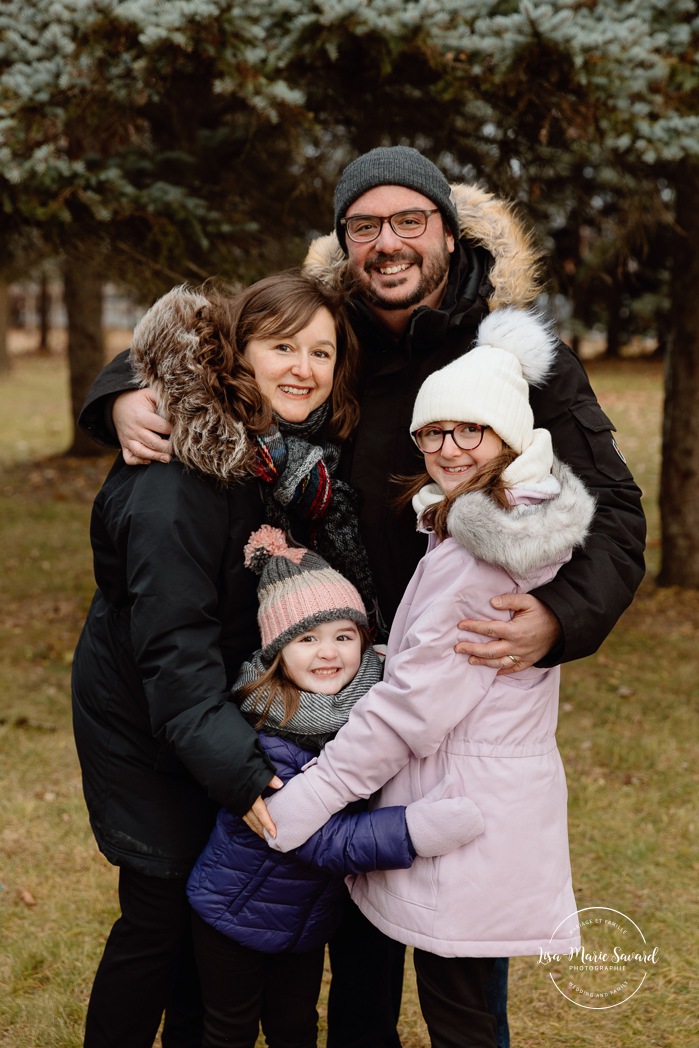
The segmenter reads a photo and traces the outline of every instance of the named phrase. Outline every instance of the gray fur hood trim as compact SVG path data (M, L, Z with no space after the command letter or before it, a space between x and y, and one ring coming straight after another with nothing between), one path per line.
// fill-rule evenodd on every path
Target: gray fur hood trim
M186 286L179 286L162 296L141 319L134 330L130 352L131 363L141 386L151 386L158 398L158 412L172 424L171 445L174 454L187 466L226 483L249 477L250 448L245 428L231 413L227 403L227 392L230 382L230 355L226 355L224 345L227 332L220 327L221 319L213 316L211 303L207 297Z
M513 206L472 184L453 184L451 187L459 219L462 238L472 241L485 248L493 256L494 264L489 276L494 290L488 301L491 310L509 306L524 308L531 305L541 291L540 279L542 252L534 243L533 235L525 230L515 213ZM304 264L304 269L317 278L333 286L339 286L343 283L347 269L348 257L341 249L336 233L316 239L311 243Z
M595 500L583 483L564 463L554 459L553 473L561 487L560 495L533 505L520 504L509 510L500 508L483 492L466 493L456 500L448 516L448 533L475 557L487 563L502 567L516 579L525 579L550 565L565 561L572 549L583 544L595 511Z

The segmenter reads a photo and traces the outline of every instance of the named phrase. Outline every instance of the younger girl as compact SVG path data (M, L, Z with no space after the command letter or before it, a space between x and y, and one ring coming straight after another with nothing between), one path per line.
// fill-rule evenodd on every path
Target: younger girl
M594 508L593 500L568 468L554 460L549 432L534 429L527 383L541 383L555 363L555 339L534 315L510 309L495 312L481 323L475 348L425 381L415 402L411 433L424 458L425 474L411 487L419 526L430 533L429 548L406 591L390 634L385 679L355 706L348 722L314 764L273 798L268 808L279 830L274 846L284 849L298 845L332 813L355 798L368 797L383 785L376 804L408 803L426 795L447 773L483 810L485 832L470 845L437 859L417 859L412 869L355 876L350 893L364 914L384 933L413 947L421 1005L433 1046L494 1046L493 1021L487 1011L484 988L494 957L538 953L539 947L563 954L579 943L567 839L565 778L555 739L560 669L535 667L505 676L486 666L464 666L455 652L459 620L492 617L490 596L544 586L584 539Z
M230 810L222 808L210 839L189 877L188 894L193 910L194 941L205 1004L204 1048L255 1048L260 1022L271 1048L312 1048L317 1042L317 1002L323 968L324 946L339 921L344 893L343 875L379 869L408 869L417 854L434 856L462 845L482 832L482 816L467 798L440 799L451 783L446 778L430 798L369 812L336 815L293 856L273 851ZM259 733L260 744L284 782L315 758L323 744L345 723L354 704L381 676L380 659L368 642L368 619L358 590L314 552L287 544L282 531L264 524L250 539L245 549L245 564L261 573L258 618L263 646L242 667L232 693Z

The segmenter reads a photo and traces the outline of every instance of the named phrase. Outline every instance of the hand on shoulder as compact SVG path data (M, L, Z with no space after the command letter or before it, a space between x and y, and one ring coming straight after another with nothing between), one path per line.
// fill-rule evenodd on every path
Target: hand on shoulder
M123 392L115 399L112 409L112 421L118 437L125 463L131 466L148 464L152 461L167 463L171 459L169 442L167 438L171 430L171 424L157 413L157 401L153 391L147 388Z
M487 642L460 641L455 647L455 651L469 656L469 664L482 665L497 669L500 675L518 672L531 667L544 658L561 639L562 633L560 623L552 611L538 599L527 593L513 593L495 596L491 602L497 609L513 611L513 617L508 621L492 620L482 621L464 620L459 623L459 628L492 639Z

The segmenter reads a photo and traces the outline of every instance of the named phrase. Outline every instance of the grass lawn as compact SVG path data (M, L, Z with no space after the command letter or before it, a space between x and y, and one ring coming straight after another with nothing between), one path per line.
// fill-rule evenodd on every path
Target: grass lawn
M564 669L559 741L568 776L574 884L579 907L605 907L622 912L635 922L658 957L640 991L623 1005L605 1010L580 1008L566 1000L553 984L547 967L528 957L511 961L510 1013L513 1048L580 1048L633 1046L699 1046L696 994L697 916L696 787L699 593L654 587L658 556L658 492L662 367L646 361L591 362L592 380L603 406L618 425L618 440L644 491L650 530L649 574L632 606L597 655ZM69 688L70 660L93 590L88 532L90 505L111 458L78 461L59 457L68 440L66 364L59 353L46 359L26 354L16 357L13 373L0 379L0 512L3 559L0 608L0 767L0 1046L11 1048L74 1048L81 1044L81 1029L91 980L115 912L115 872L96 850L88 825L71 734ZM428 1046L409 972L401 1029L404 1048Z

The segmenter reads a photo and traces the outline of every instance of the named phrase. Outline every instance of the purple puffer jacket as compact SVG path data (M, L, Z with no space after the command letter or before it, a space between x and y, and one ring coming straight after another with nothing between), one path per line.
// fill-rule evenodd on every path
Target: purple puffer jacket
M301 847L286 854L273 851L236 816L222 808L208 842L190 874L187 890L190 904L203 920L244 946L266 953L306 952L326 942L339 923L345 893L344 876L381 869L408 869L415 856L407 829L404 806L387 807L369 813L362 803L335 815ZM286 783L317 755L289 739L260 733L260 742L271 759L280 778Z

